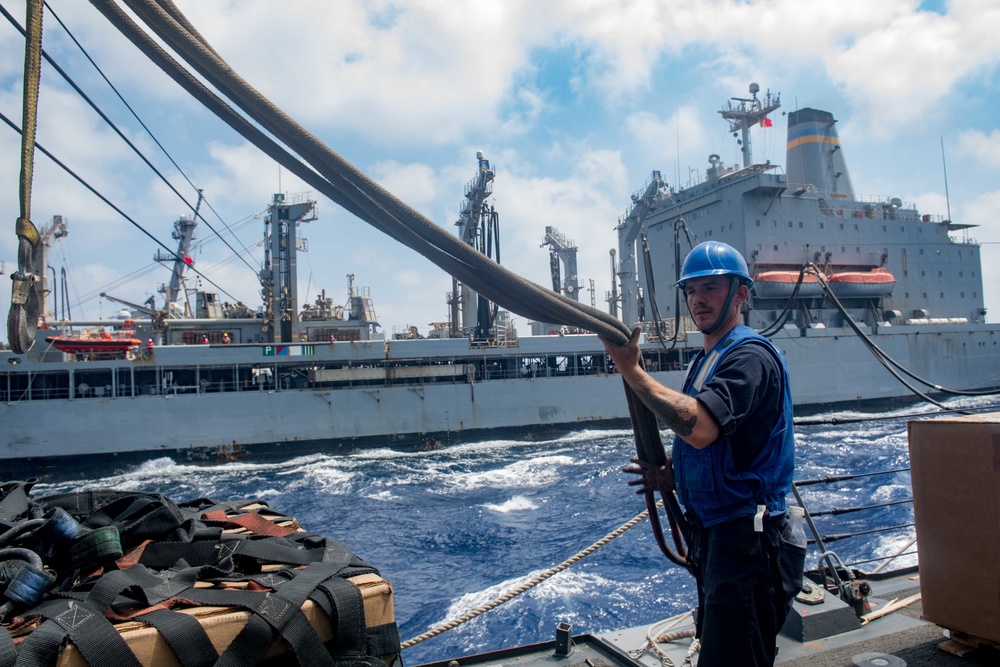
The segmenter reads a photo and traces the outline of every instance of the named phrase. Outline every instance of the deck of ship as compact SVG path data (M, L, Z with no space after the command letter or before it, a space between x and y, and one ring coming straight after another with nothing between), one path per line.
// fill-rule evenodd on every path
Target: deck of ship
M867 666L902 667L907 666L962 667L1000 664L1000 649L978 648L960 657L938 647L949 638L946 630L921 619L922 603L918 600L912 604L858 629L808 643L800 643L783 636L778 639L779 651L776 664L786 667L830 667ZM874 583L873 608L892 599L903 599L920 591L918 577L897 577ZM626 652L641 646L645 639L646 627L637 627L622 632L608 633L601 636ZM691 639L661 645L675 665L683 665ZM659 657L647 651L638 661L650 667L664 667Z
M778 638L779 653L775 664L785 667L970 667L976 665L1000 665L1000 651L995 648L976 648L960 657L938 647L949 639L946 630L921 618L922 604L917 601L857 629L804 643L782 636ZM636 657L636 652L645 642L649 626L638 626L624 630L597 635L574 635L571 648L566 656L566 637L543 643L425 664L417 667L490 667L494 666L547 667L562 664L597 666L647 667L698 666L697 657L689 664L684 659L693 639L684 638L659 645L666 659L649 650ZM892 600L902 600L920 591L917 575L901 575L874 582L874 594L869 600L874 610ZM671 633L693 632L693 623L689 619L670 629ZM568 625L563 632L573 632Z

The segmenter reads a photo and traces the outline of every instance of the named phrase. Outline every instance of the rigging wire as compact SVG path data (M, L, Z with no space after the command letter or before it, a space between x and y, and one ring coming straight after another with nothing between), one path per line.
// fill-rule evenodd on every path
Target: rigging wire
M187 175L136 112L92 58L86 50L56 13L49 3L45 1L44 5L88 61L92 64L95 69L152 140L196 193L200 190ZM222 217L212 206L210 202L203 196L202 201L215 215L231 234L239 240L245 251L250 252ZM204 219L199 213L198 218Z
M77 93L105 122L133 151L187 207L191 209L209 228L214 233L224 242L234 254L238 254L235 250L204 217L199 214L195 208L152 163L139 149L76 83L48 54L43 48L42 55L45 59ZM24 35L24 30L18 21L0 3L0 11L9 22ZM243 261L252 272L256 275L257 269L249 264L245 259ZM79 43L70 35L74 42L80 47ZM65 27L60 20L60 24L65 30ZM160 143L153 137L159 147ZM143 127L149 131L143 123ZM131 106L128 110L132 111ZM173 162L172 158L169 159Z
M168 247L157 239L140 224L102 194L40 144L35 142L34 146L68 174L145 235L157 245L165 250L180 261L182 261L175 251ZM206 276L192 265L191 270L203 277L207 281L232 299L238 301L234 296ZM6 124L12 129L20 134L21 128L0 111L0 120Z
M908 370L882 350L860 327L835 295L826 280L815 265L809 265L816 272L818 280L848 324L865 344L888 370L915 393L922 394L900 378L890 367L897 369L914 380L930 388L943 393L961 396L989 396L1000 395L1000 390L995 389L983 390L963 390L947 388L925 379ZM945 407L935 401L931 400L940 407Z

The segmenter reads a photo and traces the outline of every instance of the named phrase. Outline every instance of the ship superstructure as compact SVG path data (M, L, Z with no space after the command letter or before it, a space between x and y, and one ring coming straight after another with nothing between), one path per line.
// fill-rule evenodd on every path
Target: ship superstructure
M642 221L653 261L651 274L645 265L639 266L637 284L645 286L644 299L623 300L626 323L650 320L636 314L654 298L664 321L687 314L683 308L678 313L671 286L679 274L678 259L682 260L689 248L677 230L682 229L690 241L719 240L734 246L744 254L756 283L747 322L759 330L773 324L792 293L787 274L797 275L803 267L812 263L831 284L850 316L868 326L931 322L958 324L986 322L978 243L951 235L973 226L957 224L940 216L923 215L897 197L876 198L855 196L833 115L826 111L807 108L788 113L786 172L774 164L749 162L751 142L748 126L771 124L767 114L779 107L778 97L769 93L762 104L752 86L752 99L736 99L720 112L742 136L744 165L727 167L713 154L702 182L679 191L662 185L650 212ZM845 314L807 282L792 304L794 313L787 321L800 329L843 326ZM632 288L622 260L623 295ZM654 295L648 288L650 282L664 287ZM681 252L674 251L680 237Z

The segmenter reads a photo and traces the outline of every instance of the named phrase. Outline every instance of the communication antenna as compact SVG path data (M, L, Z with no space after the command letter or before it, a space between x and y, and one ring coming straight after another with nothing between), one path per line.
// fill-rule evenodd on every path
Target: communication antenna
M952 221L950 206L950 200L948 187L947 174L943 137L940 138L941 143L942 161L944 177L944 183L946 195L946 203L948 222Z

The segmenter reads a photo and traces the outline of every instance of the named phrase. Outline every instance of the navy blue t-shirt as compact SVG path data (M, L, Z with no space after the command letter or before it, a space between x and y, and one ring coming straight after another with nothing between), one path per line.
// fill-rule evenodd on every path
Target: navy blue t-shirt
M749 470L753 461L765 446L782 410L781 369L771 353L761 345L751 342L738 347L724 356L717 366L714 374L695 398L703 404L716 421L722 435L729 438L736 466L739 471Z

